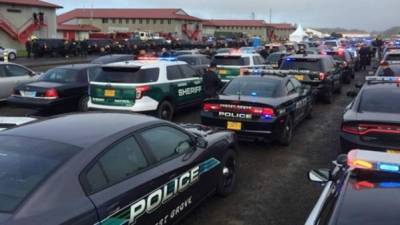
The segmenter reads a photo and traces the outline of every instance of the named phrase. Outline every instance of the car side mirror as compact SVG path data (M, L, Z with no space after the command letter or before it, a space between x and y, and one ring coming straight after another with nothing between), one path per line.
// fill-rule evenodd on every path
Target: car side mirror
M363 85L362 83L356 83L355 86L355 88L360 89L364 86Z
M308 176L308 178L311 182L320 183L322 184L327 182L331 180L332 175L331 174L331 170L329 169L316 169L318 170L313 170L309 171Z
M32 77L37 75L37 73L32 71L30 71L28 75Z
M350 91L348 91L347 94L348 97L356 97L358 94L358 92L354 90Z
M195 143L196 147L203 148L203 149L207 148L208 144L208 143L205 139L201 137L197 137L195 140Z
M338 156L336 160L336 163L341 166L343 166L347 165L347 160L348 158L346 154L342 154Z

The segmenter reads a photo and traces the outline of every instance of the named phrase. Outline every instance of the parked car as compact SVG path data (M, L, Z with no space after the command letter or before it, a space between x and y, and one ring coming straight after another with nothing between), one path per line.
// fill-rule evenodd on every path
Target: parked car
M211 61L208 56L200 54L195 54L197 55L182 55L177 57L177 60L186 62L188 64L200 74L204 74L209 66Z
M19 84L32 81L36 79L37 77L35 72L21 65L16 64L12 63L1 63L0 61L0 101L3 101L7 99L12 93L14 88Z
M16 87L11 97L7 100L9 104L30 108L41 109L76 109L79 111L87 111L88 93L89 81L94 78L95 75L101 71L100 65L90 64L76 64L72 65L63 66L51 69L44 74L36 81L29 83L20 85Z
M6 48L5 48L1 46L0 47L0 58L3 59L4 59L4 52L6 52L9 54L7 55L9 60L11 61L16 59L17 57L17 53L16 49Z

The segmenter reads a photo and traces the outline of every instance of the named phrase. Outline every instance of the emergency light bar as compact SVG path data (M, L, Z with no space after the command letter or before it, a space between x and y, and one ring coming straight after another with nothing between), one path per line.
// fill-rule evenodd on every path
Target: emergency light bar
M138 57L138 60L149 61L157 61L155 60L164 61L177 61L177 58L175 57L157 57L149 56L146 56L142 57Z
M393 154L382 152L371 151L361 150L353 150L348 153L348 158L347 162L349 167L353 169L359 169L377 171L393 173L400 173L400 154Z
M247 75L277 75L281 76L296 75L300 74L309 75L318 75L321 73L308 70L287 70L261 69L250 69L247 71Z
M374 76L367 76L366 79L367 82L375 82L373 81L380 82L386 82L390 83L391 82L396 83L400 82L400 77L390 77Z

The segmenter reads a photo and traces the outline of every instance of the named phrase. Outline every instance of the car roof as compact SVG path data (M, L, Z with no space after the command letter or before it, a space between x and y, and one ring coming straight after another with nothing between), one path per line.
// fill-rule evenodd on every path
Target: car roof
M379 224L392 225L398 224L399 217L398 210L400 207L400 201L397 200L400 198L400 188L395 186L396 183L391 182L387 182L388 188L381 184L386 182L379 183L378 181L372 182L354 178L350 178L343 188L343 194L339 197L339 201L335 210L333 219L329 225L352 225L356 224L371 225Z
M245 53L240 52L236 53L219 53L214 56L234 56L249 57L259 55L258 53Z
M83 113L79 114L72 114L64 115L23 125L9 130L3 131L0 135L20 136L32 138L42 139L73 145L82 148L86 148L93 145L106 138L121 131L148 123L157 121L157 119L152 117L138 114L108 113Z
M107 63L106 67L144 67L144 66L148 67L155 66L153 67L159 66L163 66L180 65L187 64L186 62L180 61L159 60L158 60L132 60L124 62L119 62L108 64Z
M201 54L190 54L186 55L180 55L175 58L179 58L177 59L182 58L184 57L185 58L192 58L203 57L207 57L207 55Z
M74 69L78 70L85 69L97 66L100 66L96 64L71 64L69 65L65 65L57 67L56 68L70 69Z
M328 55L319 55L311 54L305 55L301 54L297 54L295 55L291 55L290 58L298 59L302 58L302 59L306 58L307 59L320 59L332 57Z
M270 74L272 75L261 75L263 76L257 75L253 75L239 76L233 79L243 80L252 79L269 80L283 80L287 77L285 76L276 75Z

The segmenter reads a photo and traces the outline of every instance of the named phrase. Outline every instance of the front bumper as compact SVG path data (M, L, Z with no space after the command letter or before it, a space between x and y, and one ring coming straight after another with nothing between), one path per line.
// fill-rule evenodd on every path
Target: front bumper
M212 112L207 112L201 111L201 121L203 125L225 129L227 129L228 122L241 122L241 130L230 130L235 132L239 137L252 138L258 138L271 140L275 140L279 135L282 131L285 120L277 118L267 119L261 119L253 121L232 119L227 118L223 118L215 116Z
M386 146L367 143L363 142L360 138L359 136L342 132L340 135L341 150L340 150L339 154L346 154L350 151L354 149L359 149L375 151L386 152L391 150L394 151L399 151L400 153L400 147L398 146Z

